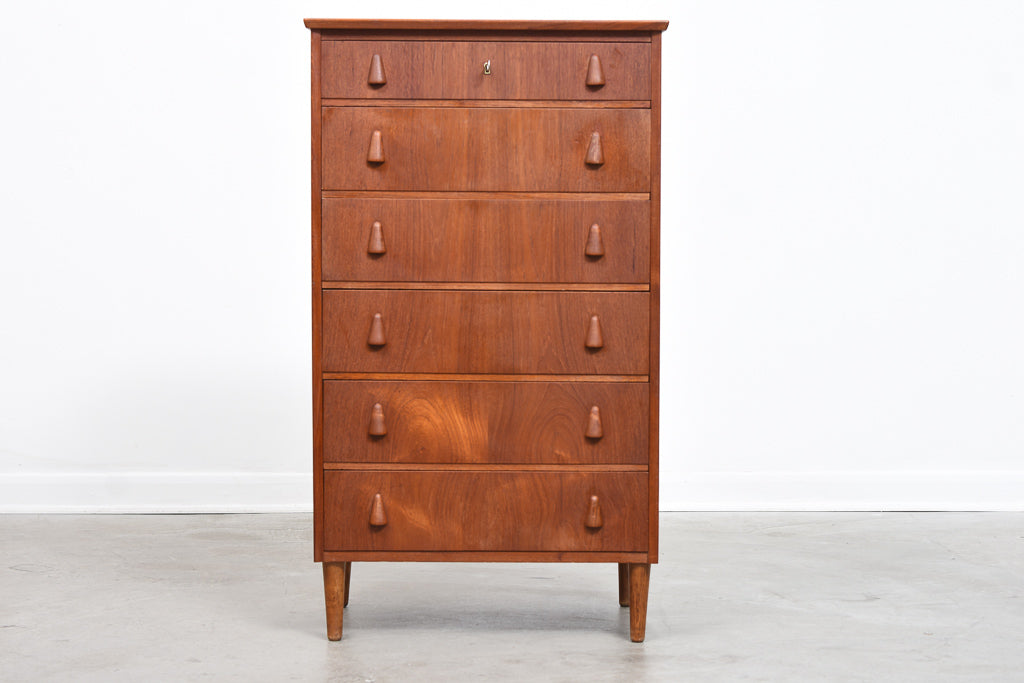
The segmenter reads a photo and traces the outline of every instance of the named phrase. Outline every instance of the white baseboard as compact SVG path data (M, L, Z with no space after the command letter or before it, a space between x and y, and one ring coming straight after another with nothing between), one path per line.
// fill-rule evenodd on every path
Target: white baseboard
M251 473L217 472L187 473L127 472L102 474L72 473L0 474L0 513L205 513L312 512L312 473Z
M660 476L660 508L664 511L1024 511L1024 471L896 470L892 471L728 472L663 472Z
M1024 511L1024 471L855 471L837 472L662 472L660 508L664 511L937 511L945 510ZM131 472L111 474L0 474L0 513L191 513L310 512L312 508L312 475L308 473L175 473Z

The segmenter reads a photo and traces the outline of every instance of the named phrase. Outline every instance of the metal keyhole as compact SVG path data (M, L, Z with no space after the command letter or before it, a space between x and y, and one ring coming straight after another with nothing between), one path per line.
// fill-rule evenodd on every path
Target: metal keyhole
M491 62L492 61L488 60L484 62L483 69L483 73L486 75L490 75L491 71L490 66L491 66Z

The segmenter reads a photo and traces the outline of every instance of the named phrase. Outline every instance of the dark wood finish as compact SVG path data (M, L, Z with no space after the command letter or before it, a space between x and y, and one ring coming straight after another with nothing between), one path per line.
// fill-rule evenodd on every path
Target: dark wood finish
M325 476L326 548L336 551L389 550L416 551L642 551L646 549L647 506L636 501L646 501L647 474L619 472L490 472L326 471ZM605 510L603 526L598 531L585 527L591 495L598 495ZM387 525L382 527L371 526L366 515L377 494L387 501Z
M356 190L587 191L646 192L650 191L650 112L646 109L517 109L324 107L323 112L323 189ZM374 131L382 131L387 163L369 164L364 156L353 155L350 150L364 148ZM595 133L599 134L603 163L599 166L583 163Z
M668 21L629 21L525 20L452 20L430 19L350 19L306 18L303 23L307 28L337 30L391 30L416 31L418 37L426 32L449 31L562 31L569 37L577 36L582 32L658 32L666 30Z
M535 22L359 20L308 20L312 35L314 558L323 561L329 637L339 639L353 561L556 561L617 563L621 604L630 604L630 638L644 638L650 564L657 561L660 154L661 22Z
M649 276L649 202L632 200L599 201L585 200L342 198L323 199L322 254L325 280L417 282L588 283L647 283Z
M335 641L341 640L343 628L343 610L346 603L345 594L346 572L346 562L330 562L326 561L322 564L324 588L328 640Z
M647 563L629 563L629 599L630 621L630 637L633 642L642 642L645 638L647 607L650 571L651 565Z
M323 292L323 370L341 372L564 373L647 374L648 295L644 293L538 292L461 292L365 290L343 292L334 290ZM368 324L380 312L387 320L389 342L383 346L369 346L366 334Z
M324 462L514 464L623 464L646 465L648 442L646 426L648 390L642 383L407 381L328 381L324 383ZM603 407L596 418L599 435L593 437L596 403ZM385 433L384 414L387 418L386 438L375 438ZM373 428L379 411L377 433Z

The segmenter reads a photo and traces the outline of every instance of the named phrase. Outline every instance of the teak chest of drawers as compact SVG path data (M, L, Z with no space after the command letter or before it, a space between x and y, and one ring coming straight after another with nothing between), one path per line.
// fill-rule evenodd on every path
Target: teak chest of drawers
M605 562L618 564L619 603L630 607L630 637L644 639L649 572L658 552L658 359L660 164L660 41L666 22L527 22L351 20L306 19L312 34L312 253L315 560L323 563L328 638L339 640L353 561Z

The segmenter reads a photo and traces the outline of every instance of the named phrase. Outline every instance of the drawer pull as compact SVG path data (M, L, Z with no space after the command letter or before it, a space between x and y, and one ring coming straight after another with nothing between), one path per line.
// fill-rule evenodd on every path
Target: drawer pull
M372 436L383 436L387 434L382 405L379 402L373 405L368 433Z
M483 74L486 75L490 75L491 73L491 60L488 60L484 62L483 69Z
M368 77L368 84L373 85L383 85L387 82L381 58L379 54L374 54L372 57Z
M384 346L386 343L386 338L382 321L382 317L380 313L376 313L373 317L367 343L372 346Z
M604 255L604 249L603 242L599 225L595 223L590 226L585 249L585 256L599 258Z
M585 524L586 527L592 529L600 529L603 525L603 516L599 500L597 495L591 495Z
M386 253L386 249L382 230L382 226L379 221L375 221L372 225L368 244L367 253L374 255L378 255Z
M604 161L603 153L600 136L599 132L593 132L589 144L585 159L585 163L589 165L598 166L603 165Z
M601 325L597 315L591 315L589 324L585 341L585 347L591 349L602 349L604 344Z
M375 130L372 134L367 155L367 161L370 163L382 163L385 161L382 143L382 136L381 131Z
M387 518L381 494L377 492L374 496L369 521L369 525L377 527L384 527L387 523Z
M592 54L589 59L586 81L586 86L600 87L605 84L601 62L597 54Z
M599 407L594 405L590 410L587 427L585 433L585 437L589 439L598 440L603 437L603 430Z

